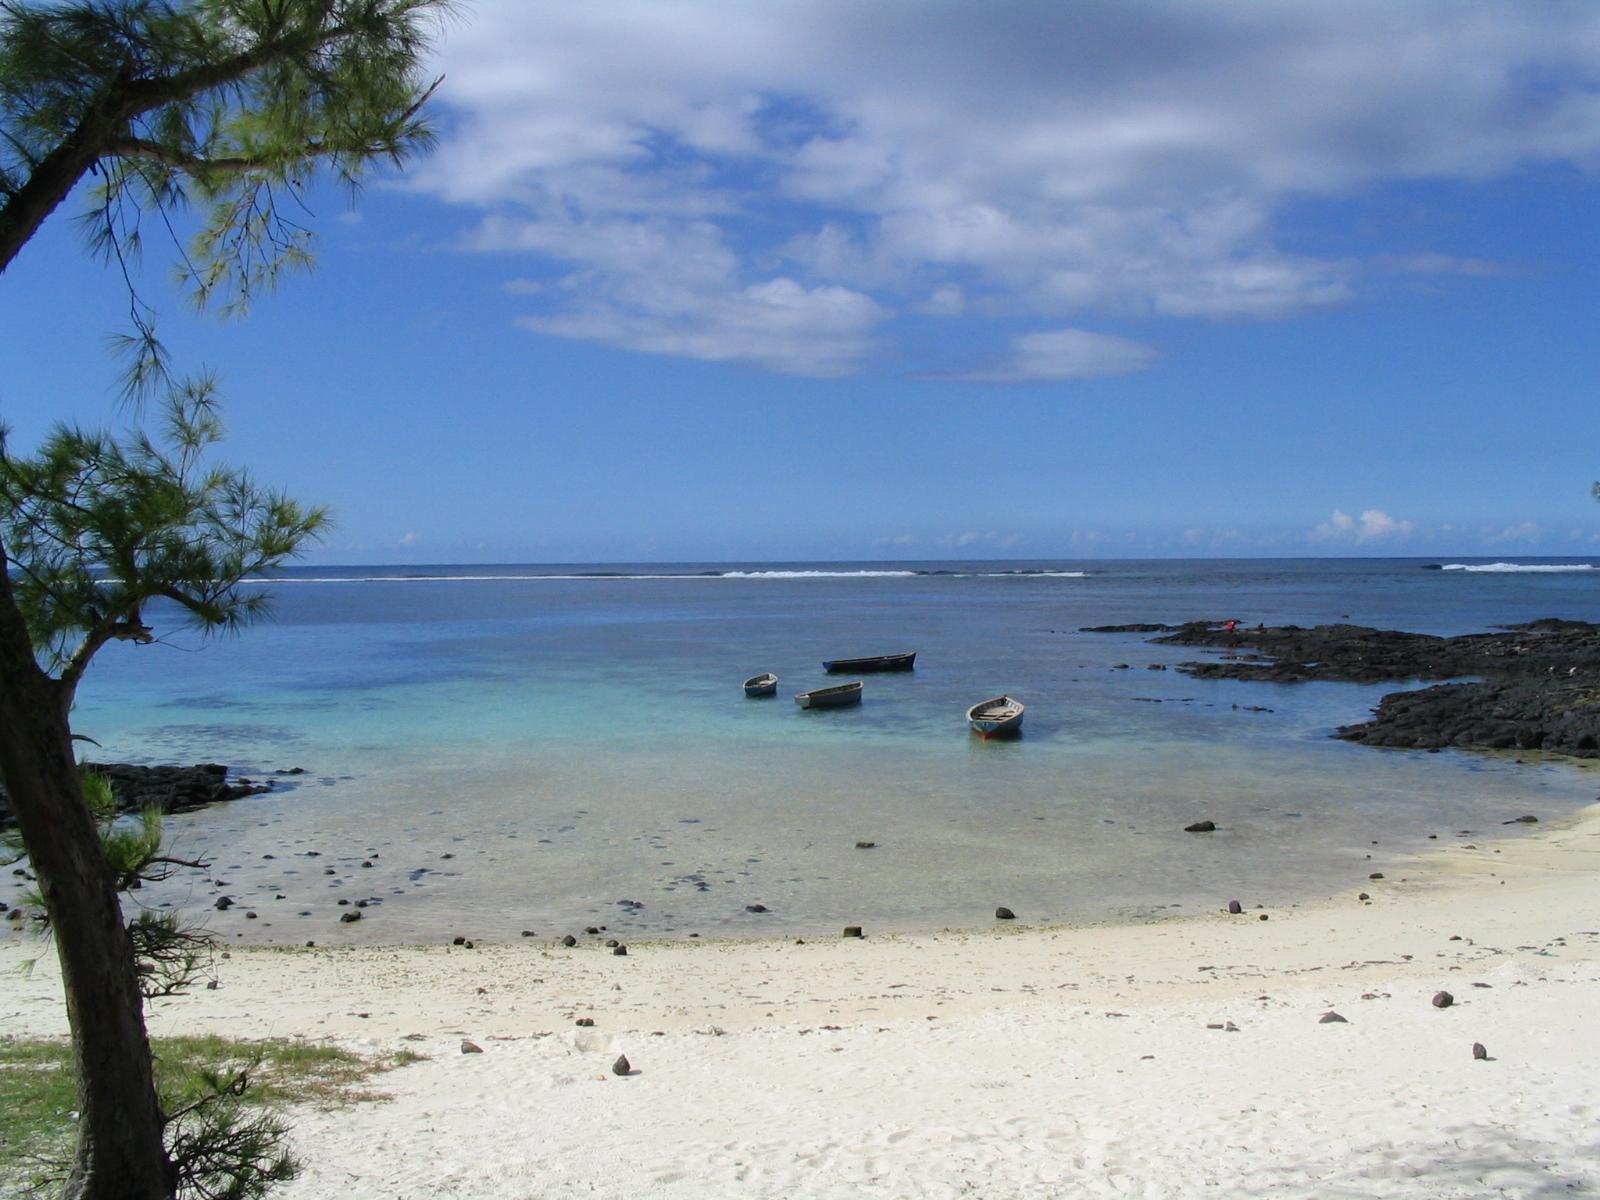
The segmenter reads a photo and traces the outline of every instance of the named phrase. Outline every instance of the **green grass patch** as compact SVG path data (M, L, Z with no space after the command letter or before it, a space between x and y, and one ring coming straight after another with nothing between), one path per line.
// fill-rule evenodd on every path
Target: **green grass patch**
M381 1056L366 1056L334 1046L289 1039L250 1041L205 1036L159 1039L153 1042L158 1084L166 1110L173 1111L204 1093L207 1077L224 1077L240 1069L248 1071L251 1085L243 1098L247 1106L276 1110L302 1104L328 1108L388 1098L370 1085L381 1073L422 1059L408 1050ZM76 1101L71 1044L65 1040L0 1038L0 1197L23 1195L48 1180L60 1178L73 1147Z
M0 1040L0 1111L6 1115L0 1123L0 1195L9 1196L60 1172L59 1165L70 1152L74 1128L71 1113L76 1103L70 1047L63 1043L6 1039Z

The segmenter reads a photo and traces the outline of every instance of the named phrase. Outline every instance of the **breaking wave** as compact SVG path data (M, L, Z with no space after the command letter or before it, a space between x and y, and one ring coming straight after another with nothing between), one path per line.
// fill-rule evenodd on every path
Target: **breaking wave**
M1057 578L1086 578L1090 573L1086 571L1019 569L987 571L887 569L830 570L824 569L733 569L678 572L627 573L607 571L519 574L404 573L319 575L291 575L255 578L250 582L262 584L452 583L471 582L545 582L549 581L710 579L765 580L908 578L936 576L958 578L1048 577Z
M1505 562L1497 562L1485 564L1469 564L1455 563L1443 564L1440 569L1447 571L1460 571L1470 573L1563 573L1592 571L1597 569L1593 564L1583 563L1549 564L1524 564Z

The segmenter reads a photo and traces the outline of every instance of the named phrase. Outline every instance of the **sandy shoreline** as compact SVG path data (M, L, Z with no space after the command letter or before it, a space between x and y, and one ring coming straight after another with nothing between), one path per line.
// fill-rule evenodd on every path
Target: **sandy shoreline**
M623 958L592 942L568 950L543 939L481 947L236 948L219 965L220 987L162 1003L152 1015L152 1032L212 1031L241 1036L303 1036L424 1052L430 1058L386 1077L394 1101L331 1114L297 1113L298 1146L308 1170L283 1196L906 1196L1169 1195L1476 1196L1600 1191L1600 1106L1591 1097L1600 1032L1600 805L1517 840L1447 844L1331 900L1231 917L1223 912L1135 925L989 931L805 941L633 943ZM60 1034L64 1024L51 957L29 978L14 969L39 946L13 934L0 944L0 1028L15 1034ZM610 1072L619 1053L636 1068L627 1079ZM1430 1003L1440 989L1455 995L1448 1009Z

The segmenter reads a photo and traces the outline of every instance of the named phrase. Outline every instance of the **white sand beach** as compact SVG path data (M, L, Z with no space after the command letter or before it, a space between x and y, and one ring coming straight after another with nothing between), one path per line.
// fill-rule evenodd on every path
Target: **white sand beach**
M619 957L590 937L568 950L546 935L503 946L235 950L219 964L219 987L159 1004L151 1030L335 1039L358 1047L417 1050L428 1059L381 1077L391 1100L333 1112L296 1111L296 1146L307 1167L284 1197L565 1197L1512 1196L1589 1194L1600 1189L1600 805L1522 838L1452 842L1326 900L1268 912L1210 914L1128 926L1027 928L1025 913L991 931L851 939L635 944ZM65 1032L49 955L30 977L15 968L40 945L11 934L0 945L0 1030L34 1036ZM626 1078L612 1072L619 1054L633 1066Z

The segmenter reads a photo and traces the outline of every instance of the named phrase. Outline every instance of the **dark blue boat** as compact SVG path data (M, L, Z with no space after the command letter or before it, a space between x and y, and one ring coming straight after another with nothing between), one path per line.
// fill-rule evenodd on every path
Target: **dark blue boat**
M848 673L853 674L896 671L908 671L914 669L915 651L904 653L827 661L823 663L824 670L829 673Z
M801 709L813 709L837 707L860 704L864 685L860 680L845 684L801 693L795 696L795 702Z

